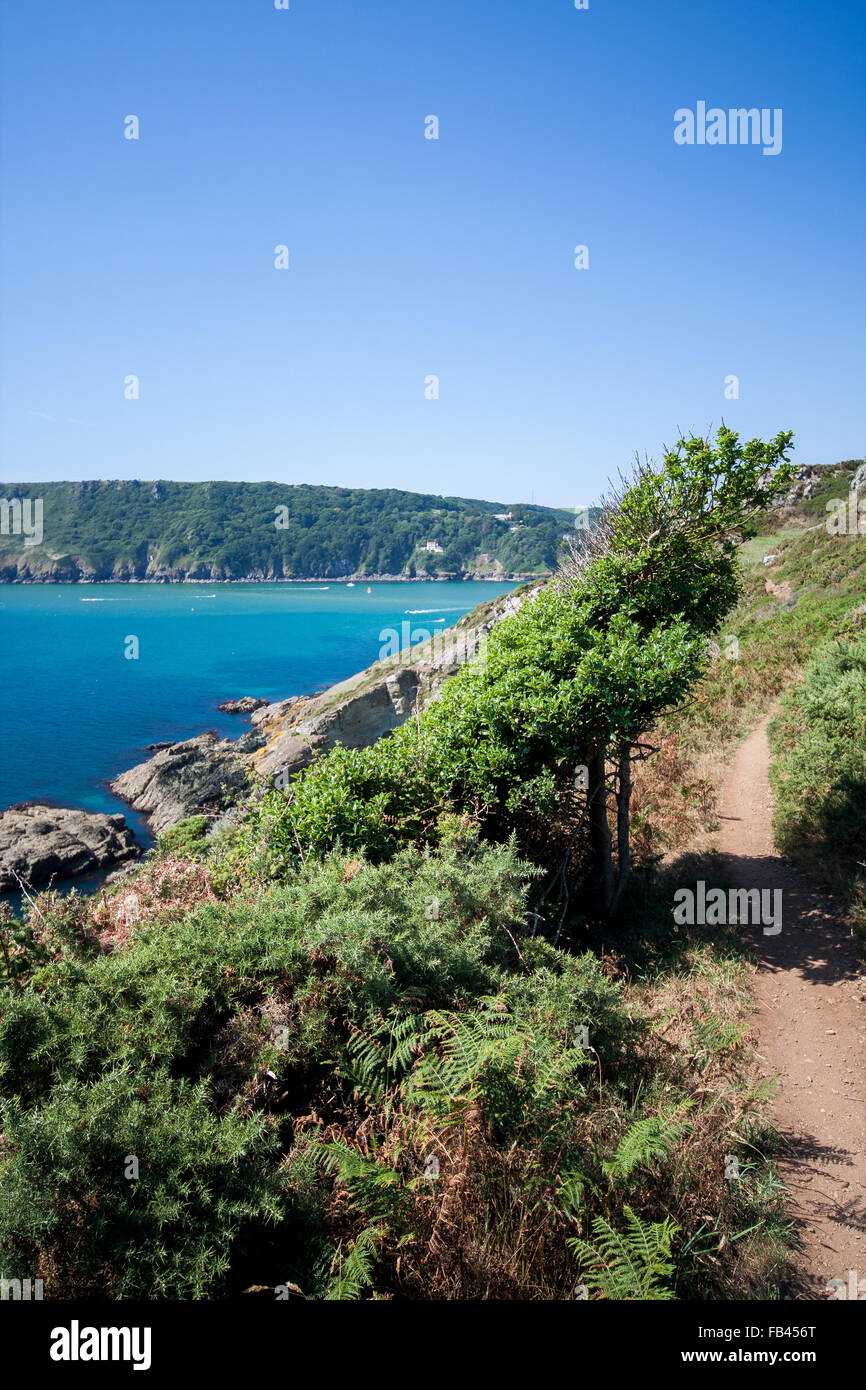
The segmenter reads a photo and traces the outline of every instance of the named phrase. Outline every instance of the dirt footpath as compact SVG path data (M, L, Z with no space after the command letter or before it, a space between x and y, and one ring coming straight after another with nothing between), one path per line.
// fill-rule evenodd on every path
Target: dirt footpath
M761 962L756 982L757 1013L752 1028L763 1074L778 1077L778 1095L773 1104L775 1119L790 1143L790 1155L781 1173L795 1200L793 1209L803 1243L801 1288L793 1296L826 1299L829 1280L847 1280L853 1269L866 1287L866 970L857 954L849 926L836 914L833 904L772 848L771 797L768 780L769 752L765 719L742 744L728 772L720 796L720 829L714 839L733 887L782 889L783 919L781 935L765 936L753 928Z

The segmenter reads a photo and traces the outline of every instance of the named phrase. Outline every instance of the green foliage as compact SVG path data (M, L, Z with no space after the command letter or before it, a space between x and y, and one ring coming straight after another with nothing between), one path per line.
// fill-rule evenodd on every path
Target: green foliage
M207 834L210 824L209 818L202 815L194 815L181 820L160 835L156 847L157 854L161 857L175 857L185 859L200 859L206 855L208 848Z
M222 1286L234 1245L247 1222L272 1223L285 1211L274 1172L273 1145L262 1116L243 1118L235 1109L219 1117L213 1113L205 1084L173 1079L163 1067L146 1070L107 1059L100 1075L90 1080L58 1080L35 1107L14 1096L0 1103L6 1153L0 1165L0 1247L7 1268L32 1269L47 1259L52 1267L48 1282L55 1297L204 1298ZM132 1158L139 1162L138 1179L130 1178Z
M843 902L862 911L866 898L866 875L862 861L866 835L866 636L832 643L820 649L806 667L803 682L788 693L779 717L771 724L770 734L776 755L771 774L775 796L774 831L779 848L803 861L841 895Z
M583 1234L597 1214L626 1233L628 1270L611 1255L593 1286L612 1295L663 1297L665 1246L646 1237L643 1249L627 1222L626 1204L669 1229L682 1220L695 1177L683 1154L690 1132L679 1066L659 1071L650 1023L590 952L570 955L533 936L524 919L532 874L509 845L480 843L476 827L452 821L440 826L438 850L404 849L380 865L335 854L308 864L278 888L194 907L187 915L142 920L126 946L107 953L49 953L0 1013L0 1259L6 1272L44 1276L49 1297L196 1298L230 1297L251 1283L292 1284L308 1298L571 1297L577 1275L567 1239ZM719 1265L694 1222L677 1280ZM713 1152L724 1152L729 1122L722 1110L713 1125L697 1099ZM426 1173L431 1155L440 1162L439 1176ZM705 1192L696 1211L713 1209Z
M829 534L825 528L827 500L847 498L847 477L834 468L828 470L811 497L794 507L765 514L760 519L762 534L740 549L743 562L743 592L737 607L725 620L725 632L738 640L739 660L716 660L700 683L695 700L666 718L665 725L705 752L708 738L715 742L739 737L746 733L790 683L792 675L811 660L816 650L837 639L848 643L864 631L863 593L866 588L866 550L862 536ZM777 556L770 569L763 562L768 555ZM776 586L777 593L768 593L767 579Z
M631 1177L636 1169L660 1164L666 1160L685 1129L684 1112L688 1106L682 1105L672 1114L650 1115L632 1124L620 1140L613 1158L602 1165L605 1173L614 1182Z
M95 955L99 950L98 937L91 920L88 899L74 890L64 895L50 888L33 899L26 895L25 921L15 918L9 903L0 903L0 990L9 989L18 992L28 983L34 973L51 961L58 970L74 968L75 963Z
M660 1223L642 1221L630 1207L625 1206L626 1231L616 1230L606 1218L599 1216L593 1222L594 1244L579 1237L572 1237L568 1243L580 1261L588 1287L602 1298L616 1300L666 1301L675 1296L665 1281L673 1274L674 1266L670 1258L672 1240L677 1229L669 1218Z
M335 1260L336 1269L332 1281L324 1295L326 1300L346 1301L359 1299L363 1291L372 1284L378 1247L383 1233L378 1227L368 1227L361 1231L356 1238L349 1254L344 1257L342 1251L338 1251Z
M504 830L514 828L521 815L545 816L556 808L590 739L633 738L658 711L681 700L702 669L706 651L701 636L677 618L646 633L633 620L618 614L603 631L590 629L580 596L547 590L490 634L485 663L470 663L450 678L438 699L413 720L367 749L336 749L299 774L286 793L272 789L250 807L235 850L253 873L277 876L308 856L320 856L336 845L384 857L400 844L431 831L442 811L481 808L483 815L498 817Z
M47 952L41 945L32 927L15 919L8 903L0 903L0 990L19 991L36 966L47 959Z
M0 536L0 580L50 574L57 580L143 578L155 572L172 578L263 579L339 578L349 576L495 573L530 574L549 572L556 567L564 532L574 519L567 511L535 506L518 507L521 523L517 532L494 515L504 510L499 503L409 493L394 489L374 490L269 483L91 481L39 484L44 506L44 546L24 548L20 537ZM8 497L28 497L33 487L11 482L0 485L0 493ZM423 551L427 540L438 540L446 552L440 556Z
M34 1269L48 1261L55 1292L124 1297L205 1297L227 1289L251 1228L258 1232L302 1205L303 1192L287 1193L280 1172L278 1089L270 1074L291 1090L304 1071L352 1069L350 1043L360 1029L392 1009L458 1008L501 987L513 949L511 938L525 909L526 873L509 847L467 846L465 838L434 856L406 852L382 868L333 858L302 873L289 886L252 900L202 906L180 921L143 923L125 949L68 964L53 957L35 970L28 988L9 999L0 1019L0 1080L4 1096L0 1158L0 1246L7 1268ZM130 1154L140 1160L139 1180L124 1176ZM436 894L439 917L425 918L425 901Z

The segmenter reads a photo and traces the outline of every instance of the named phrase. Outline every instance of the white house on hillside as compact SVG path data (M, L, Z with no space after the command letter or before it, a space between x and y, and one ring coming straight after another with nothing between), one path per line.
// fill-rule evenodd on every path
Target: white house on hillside
M443 548L437 541L433 540L434 541L427 541L424 548L428 552L440 554L443 553Z

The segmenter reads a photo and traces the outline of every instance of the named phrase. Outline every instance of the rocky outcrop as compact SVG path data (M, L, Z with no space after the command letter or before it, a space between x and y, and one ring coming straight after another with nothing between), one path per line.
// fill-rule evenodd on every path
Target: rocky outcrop
M242 796L247 787L247 757L258 741L247 736L245 741L220 740L215 733L208 733L192 739L170 745L145 762L121 774L112 784L112 791L147 818L152 832L158 835L180 820L194 814L215 815Z
M798 506L812 497L816 489L828 476L838 479L840 486L856 491L866 487L866 461L853 463L832 465L803 465L794 469L788 491L780 500L782 507L790 509Z
M216 706L220 711L233 714L243 714L252 713L268 705L268 701L262 698L246 696L239 699L226 701Z
M0 814L0 893L19 888L19 878L26 886L42 884L55 877L65 877L95 870L138 856L141 851L121 814L108 815L39 805L14 806Z
M353 748L364 748L401 725L416 708L436 699L447 677L472 658L483 659L488 632L539 590L504 595L467 615L457 625L387 659L315 696L290 698L255 709L250 728L239 740L220 739L212 733L173 745L114 780L112 790L146 817L156 835L187 816L204 813L215 820L247 796L251 777L289 779L315 757L339 744Z
M279 772L291 776L308 762L315 752L325 752L338 743L353 748L365 747L399 726L411 713L424 683L422 672L410 664L354 690L352 681L333 687L323 696L271 706L264 710L257 726L266 741L263 750L253 755L253 765L259 776L268 777Z
M811 498L815 488L822 479L822 472L817 468L809 466L801 466L794 469L789 489L783 500L782 505L789 509Z
M866 489L866 461L864 461L855 470L849 481L849 488L853 491L858 491Z

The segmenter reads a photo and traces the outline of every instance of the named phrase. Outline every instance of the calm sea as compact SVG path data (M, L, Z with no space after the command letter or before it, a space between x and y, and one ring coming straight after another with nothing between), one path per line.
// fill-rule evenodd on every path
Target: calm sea
M383 632L411 622L412 641L449 627L476 605L515 586L508 583L461 583L297 584L235 584L0 586L0 715L3 753L0 763L0 809L28 800L101 811L122 811L143 843L149 842L139 819L107 789L116 774L147 757L146 744L188 738L210 729L238 737L249 724L248 718L219 713L218 703L249 694L272 700L313 693L366 667L379 657ZM124 655L135 648L130 638L137 639L138 659Z

